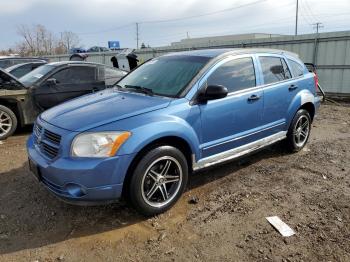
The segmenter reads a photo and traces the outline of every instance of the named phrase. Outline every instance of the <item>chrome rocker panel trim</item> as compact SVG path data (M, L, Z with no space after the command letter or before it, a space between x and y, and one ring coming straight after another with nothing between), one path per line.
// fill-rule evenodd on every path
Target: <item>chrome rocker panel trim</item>
M282 131L277 133L259 140L253 142L233 149L201 159L197 163L193 155L193 161L192 165L194 171L214 165L223 162L237 158L267 146L277 142L286 138L287 131Z

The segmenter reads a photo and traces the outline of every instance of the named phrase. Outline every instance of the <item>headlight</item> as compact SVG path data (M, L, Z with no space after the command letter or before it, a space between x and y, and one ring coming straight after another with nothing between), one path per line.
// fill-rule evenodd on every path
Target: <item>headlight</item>
M99 132L97 133L84 133L77 136L74 140L72 144L71 155L74 157L107 157L114 156L122 144L130 137L131 133L129 132Z

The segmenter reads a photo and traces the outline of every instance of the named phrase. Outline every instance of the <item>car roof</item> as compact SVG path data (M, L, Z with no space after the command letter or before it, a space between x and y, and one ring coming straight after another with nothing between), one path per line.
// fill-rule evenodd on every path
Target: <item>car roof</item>
M47 62L43 60L44 61L36 61L28 62L24 63L16 64L5 69L8 71L21 67L26 65L33 64L46 64Z
M61 61L57 62L52 62L45 65L51 65L57 67L67 65L98 65L106 67L117 70L121 71L126 72L125 70L108 65L107 65L100 63L91 62L81 61Z
M15 60L24 59L28 59L40 61L45 61L45 59L43 58L33 57L29 57L13 56L0 56L0 60L6 59L6 60L10 59Z
M246 54L266 53L275 54L287 54L294 57L298 57L297 53L293 53L288 51L276 49L258 48L224 48L222 49L207 49L197 50L187 51L172 53L165 55L166 56L182 55L195 56L200 56L204 57L213 58L218 57L223 55Z
M91 62L81 61L60 61L58 62L52 62L47 64L50 65L57 66L68 65L72 65L70 64L74 65L77 64L77 65L81 64L82 65L100 65L109 67L107 66L109 65L105 65L100 63Z

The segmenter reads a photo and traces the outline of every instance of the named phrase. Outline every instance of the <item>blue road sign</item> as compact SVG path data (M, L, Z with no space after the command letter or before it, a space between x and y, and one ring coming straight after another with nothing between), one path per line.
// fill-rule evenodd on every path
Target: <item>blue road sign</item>
M111 49L119 49L120 47L120 42L118 41L108 41L108 47Z

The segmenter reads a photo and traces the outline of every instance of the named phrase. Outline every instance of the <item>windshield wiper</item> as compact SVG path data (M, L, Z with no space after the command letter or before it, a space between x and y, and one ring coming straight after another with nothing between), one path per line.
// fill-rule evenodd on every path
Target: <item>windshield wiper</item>
M124 89L131 89L137 92L139 92L143 93L147 95L153 96L154 94L153 90L152 89L139 86L131 85L125 85Z

